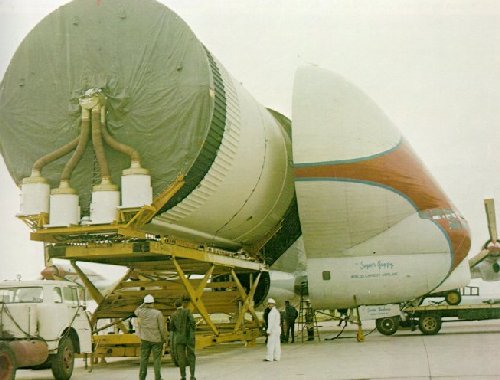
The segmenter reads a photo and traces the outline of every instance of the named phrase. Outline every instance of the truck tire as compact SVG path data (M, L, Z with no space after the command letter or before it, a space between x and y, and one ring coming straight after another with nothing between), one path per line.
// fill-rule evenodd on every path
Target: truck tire
M75 359L73 343L69 336L67 335L60 339L58 350L56 354L52 357L51 362L52 372L56 380L68 380L71 378L74 366L74 359Z
M425 335L436 335L439 331L441 327L441 318L439 315L429 314L428 315L424 315L419 317L419 328L421 332Z
M461 300L461 295L459 291L457 290L452 290L448 292L447 292L445 297L445 301L450 305L456 305L460 304Z
M15 356L9 345L3 342L0 342L0 380L11 380L15 379L16 369L17 369L16 360Z
M376 327L379 333L389 336L394 334L397 330L399 326L400 318L399 316L396 316L392 317L388 317L380 318L376 320Z

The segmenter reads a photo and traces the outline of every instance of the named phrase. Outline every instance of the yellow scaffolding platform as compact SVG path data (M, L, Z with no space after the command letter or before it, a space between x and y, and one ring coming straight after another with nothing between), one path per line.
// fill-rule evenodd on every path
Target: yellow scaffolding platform
M175 310L174 301L185 295L190 295L192 310L198 317L196 343L197 349L219 343L233 341L242 341L247 345L252 345L260 334L260 322L254 310L253 300L262 272L266 271L265 265L245 257L237 257L228 253L200 247L191 247L179 245L170 241L146 241L136 242L60 244L46 246L48 257L70 260L76 271L98 305L90 320L95 333L94 339L96 357L123 356L138 356L138 341L136 336L129 334L129 329L123 321L134 317L134 310L141 304L145 294L152 294L155 298L155 307L163 313L167 320ZM103 294L96 288L76 263L87 261L126 266L129 268L125 276ZM102 320L112 321L109 326L116 325L116 333L105 335L99 333L98 322ZM221 315L230 316L229 320L221 322ZM247 278L246 286L242 285L241 277Z
M192 309L198 319L196 342L198 348L229 341L243 341L246 345L254 343L260 332L260 322L255 313L253 300L262 273L268 269L257 257L261 242L251 247L252 255L242 252L230 252L189 242L174 240L168 237L151 235L142 231L142 227L149 222L170 198L183 185L183 178L179 177L165 192L156 197L152 204L143 207L119 210L115 223L99 225L78 225L66 227L47 227L47 214L19 217L31 228L31 240L44 242L46 260L61 259L70 261L84 284L98 305L90 320L94 331L95 357L122 356L138 356L138 340L124 321L134 317L134 311L141 303L146 293L155 296L155 304L167 320L175 309L173 303L184 295L190 295ZM129 268L126 274L113 288L101 293L78 266L77 262L91 262L124 266ZM113 326L114 334L103 334L104 329L99 326L98 321L107 321L107 326ZM215 317L219 315L231 316L222 322Z

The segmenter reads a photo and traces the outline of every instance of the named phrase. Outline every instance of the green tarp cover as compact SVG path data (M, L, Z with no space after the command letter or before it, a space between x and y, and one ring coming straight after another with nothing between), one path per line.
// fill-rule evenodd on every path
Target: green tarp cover
M30 175L33 163L39 158L65 144L79 135L81 114L78 103L79 97L89 88L101 88L107 97L107 129L115 139L138 150L141 156L142 166L150 170L155 195L165 189L179 173L187 173L201 150L210 127L213 108L212 74L205 50L184 21L163 5L151 0L76 0L55 11L40 22L24 40L13 57L0 87L0 151L14 180L19 184L23 178ZM90 140L84 156L71 176L71 186L79 191L83 210L88 208L92 184L98 183L99 172ZM120 171L130 166L129 157L106 147L106 154L113 182L119 184ZM53 188L57 186L64 166L72 153L44 167L42 172Z

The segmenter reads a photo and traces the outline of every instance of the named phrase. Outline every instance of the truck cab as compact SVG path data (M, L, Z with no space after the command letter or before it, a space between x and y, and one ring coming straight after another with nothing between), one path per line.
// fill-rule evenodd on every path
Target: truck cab
M66 380L70 378L73 370L75 353L92 353L92 343L90 322L83 303L79 296L79 286L69 281L55 281L41 280L39 281L8 281L0 282L0 340L6 351L10 349L15 358L16 368L51 368L56 379Z

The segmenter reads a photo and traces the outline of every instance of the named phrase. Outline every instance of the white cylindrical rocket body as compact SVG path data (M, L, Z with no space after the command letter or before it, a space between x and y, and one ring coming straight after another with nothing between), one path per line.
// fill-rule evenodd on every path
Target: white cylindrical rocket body
M270 243L266 255L274 260L299 237L300 227L294 194L289 119L260 105L226 70L196 37L187 24L168 8L153 0L121 0L119 6L111 2L96 3L85 0L74 0L48 15L27 36L12 59L0 89L0 150L14 179L19 182L30 174L34 162L78 137L81 123L80 97L92 88L105 98L105 127L109 137L137 151L141 169L146 169L150 178L142 173L121 173L131 168L131 157L103 142L104 155L109 169L110 183L121 183L121 207L140 207L165 194L177 178L184 177L183 185L144 228L145 232L176 237L219 247L236 249ZM87 146L85 153L70 174L71 186L79 196L82 215L94 223L108 222L114 213L116 196L105 193L91 194L100 169L91 146ZM71 153L45 165L41 170L52 188L56 188ZM21 109L9 107L12 102L27 105ZM28 147L25 141L31 138L38 143Z
M185 238L196 239L226 246L232 246L230 242L250 244L265 235L278 224L291 202L294 194L291 160L291 141L283 128L265 108L254 100L242 86L237 82L219 65L226 96L226 128L217 154L211 167L201 182L190 194L174 207L156 217L148 228L151 231L164 231Z

